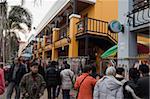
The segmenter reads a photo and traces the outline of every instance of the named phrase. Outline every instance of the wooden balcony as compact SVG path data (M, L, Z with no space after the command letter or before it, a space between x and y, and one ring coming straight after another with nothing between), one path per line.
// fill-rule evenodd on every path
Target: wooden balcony
M51 34L47 36L46 37L45 44L46 46L52 44L52 34Z
M68 35L69 30L69 26L70 25L66 24L64 25L60 28L59 37L58 35L58 40L60 40L67 37Z
M91 35L93 35L105 37L110 39L114 42L117 43L118 38L118 34L116 33L111 33L108 29L108 22L100 20L87 17L85 18L80 20L77 24L77 35L76 35L77 37L88 34Z

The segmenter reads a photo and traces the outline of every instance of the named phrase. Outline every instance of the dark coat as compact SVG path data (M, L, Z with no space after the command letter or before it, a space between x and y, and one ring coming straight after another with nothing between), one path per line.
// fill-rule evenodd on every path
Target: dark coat
M60 85L61 80L60 75L60 71L54 67L50 67L48 68L47 68L45 77L46 79L47 86L53 86Z
M8 82L15 82L18 86L24 74L26 74L27 70L26 72L26 68L25 65L21 64L20 63L19 68L17 72L16 71L16 75L15 79L11 79L13 78L13 74L15 66L15 64L13 64L10 69L8 76L8 80L7 78Z
M150 77L148 74L147 76L140 78L137 83L138 87L138 88L137 91L138 89L137 95L143 99L149 99L149 83Z
M125 82L125 84L123 86L124 99L134 99L134 98L130 92L125 89L125 88L127 85L131 87L136 94L137 89L137 85L135 81L133 80L132 80Z

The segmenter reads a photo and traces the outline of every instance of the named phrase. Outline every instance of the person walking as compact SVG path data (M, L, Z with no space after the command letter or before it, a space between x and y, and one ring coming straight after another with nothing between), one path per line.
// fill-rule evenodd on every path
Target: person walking
M143 99L149 99L149 83L150 85L149 81L150 77L149 73L149 69L148 65L144 64L143 64L139 66L139 70L140 72L141 78L138 79L137 83L138 87L137 92L137 96L138 96Z
M57 62L53 61L52 60L51 64L49 64L47 69L46 70L46 76L45 74L47 88L48 94L48 99L55 99L57 97L59 96L56 96L56 89L59 84L60 86L60 81L61 77L60 79L60 73L58 69L56 68ZM51 88L53 91L53 95L51 95Z
M0 95L2 95L4 93L5 89L5 85L4 76L4 72L2 68L0 66Z
M71 71L70 66L69 64L65 64L65 69L60 72L61 80L61 87L62 91L63 99L70 99L70 90L73 85L72 84L72 79L74 75L75 74Z
M136 94L137 89L138 85L137 87L137 81L139 78L139 71L135 68L130 68L129 71L129 81L125 82L123 86L123 89L124 99L140 99Z
M12 94L14 89L15 89L16 92L15 99L20 99L20 91L19 84L21 80L21 78L22 78L25 73L26 75L26 67L22 64L22 60L19 58L15 58L14 63L11 67L10 72L9 72L7 81L9 84L7 88L6 97L6 99L11 99Z
M116 73L116 69L113 67L111 66L107 68L106 71L106 76L105 76L98 81L95 86L94 91L94 99L124 99L123 94L123 83L122 83L115 78Z
M41 74L38 73L38 63L34 62L31 64L30 70L31 68L31 72L24 75L20 83L20 87L22 95L23 96L22 99L41 99L39 98L43 95L46 85L46 84L44 80L44 79Z
M92 73L92 69L91 66L85 66L83 69L83 73L78 77L77 78L75 83L74 86L75 89L79 91L78 92L77 99L93 99L93 90L96 83L96 79L89 75Z

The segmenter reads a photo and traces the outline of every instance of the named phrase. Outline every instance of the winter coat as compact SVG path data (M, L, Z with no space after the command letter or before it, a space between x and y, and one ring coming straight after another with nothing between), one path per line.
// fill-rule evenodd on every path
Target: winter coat
M41 74L37 73L39 74L33 75L30 71L30 73L25 74L22 79L20 83L21 93L22 91L23 97L26 93L27 94L29 95L27 99L39 99L40 98L39 95L44 93L45 87L46 87L46 83L45 83L44 79Z
M150 87L149 86L150 82L149 84L150 76L148 75L144 77L141 77L137 82L138 88L137 90L137 94L140 98L145 99L149 99L150 95L149 97L149 89Z
M113 76L105 76L97 82L94 89L94 99L121 99L125 98L123 96L123 88L122 86L124 85Z
M50 67L48 68L47 68L45 77L46 79L47 86L55 86L60 85L61 81L60 74L59 70L54 67Z
M61 83L62 81L61 88L64 89L71 89L71 87L73 86L72 83L71 79L72 80L71 78L73 78L74 74L70 69L65 69L63 70L62 70L60 74L61 78Z
M23 75L27 73L25 65L21 64L19 65L19 69L17 70L15 79L13 79L13 74L15 66L15 64L13 64L10 69L8 76L8 80L7 78L8 82L15 82L18 86L20 82L23 76Z
M136 93L135 93L137 89L137 85L135 81L134 80L130 80L126 82L125 83L123 86L124 99L137 99L134 97L137 97Z
M1 96L4 92L5 88L4 76L4 72L3 69L0 68L0 94Z
M93 99L93 90L96 83L96 79L91 76L90 77L88 73L83 73L81 76L77 77L76 81L74 85L74 88L79 90L78 96L77 99ZM83 78L84 80L82 83Z

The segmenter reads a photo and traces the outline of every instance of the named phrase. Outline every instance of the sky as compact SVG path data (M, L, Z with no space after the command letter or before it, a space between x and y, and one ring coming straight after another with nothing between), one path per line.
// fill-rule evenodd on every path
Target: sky
M25 2L23 6L25 8L32 14L33 20L32 27L36 27L35 28L38 26L42 19L43 19L50 9L53 10L51 9L52 5L58 0L36 0L36 3L34 3L34 0L25 0ZM28 33L25 35L21 33L19 33L19 35L22 41L26 41L32 34L34 34L35 31L33 30L31 31L29 32L31 33ZM20 1L22 0L7 0L8 4L9 5L11 6L16 5L20 5L21 3Z

